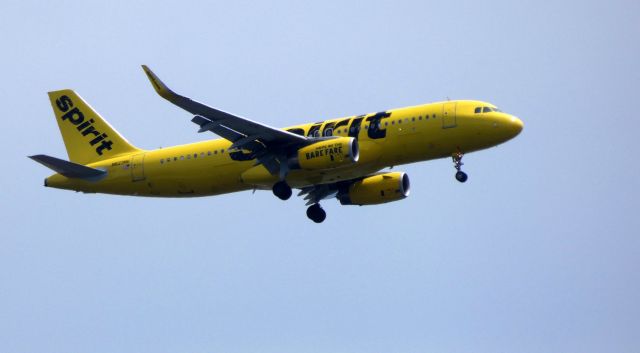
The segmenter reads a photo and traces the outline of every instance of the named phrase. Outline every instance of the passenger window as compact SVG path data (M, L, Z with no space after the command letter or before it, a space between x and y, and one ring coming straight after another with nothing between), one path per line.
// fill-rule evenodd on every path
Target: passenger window
M324 131L324 136L332 136L333 132L333 129L331 128L329 128Z
M173 160L176 161L177 161L177 157L173 157Z
M164 163L164 159L161 159L160 162L162 165Z
M202 151L200 155L202 159L203 158L205 154L204 155L204 151L203 153Z
M214 154L217 154L219 152L216 150L214 150Z
M194 155L194 159L198 157L198 155L196 152Z
M476 107L474 111L475 114L481 113L482 108L480 107Z
M434 115L431 117L436 118L436 114L432 114Z
M191 157L190 153L188 156L187 154L187 159L190 159Z
M414 122L415 122L415 117L412 117L411 121Z
M422 120L422 115L421 117L420 115L418 120L422 121L420 120Z
M180 156L180 160L184 160L184 156Z
M483 113L491 112L491 108L489 107L483 107Z
M213 155L212 154L211 151L208 151L207 154L209 156Z
M223 149L221 149L221 154L225 152L225 150Z

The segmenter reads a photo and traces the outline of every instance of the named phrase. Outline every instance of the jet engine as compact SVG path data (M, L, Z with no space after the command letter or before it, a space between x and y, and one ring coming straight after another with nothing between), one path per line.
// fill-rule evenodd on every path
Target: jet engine
M390 202L400 200L405 198L409 195L410 187L410 183L408 175L403 172L393 172L370 176L351 184L346 188L339 191L337 197L342 205L372 205Z
M358 161L359 155L359 149L357 140L352 137L341 137L337 138L321 141L299 149L296 156L290 160L290 164L295 168L300 168L306 170L325 170L354 164Z

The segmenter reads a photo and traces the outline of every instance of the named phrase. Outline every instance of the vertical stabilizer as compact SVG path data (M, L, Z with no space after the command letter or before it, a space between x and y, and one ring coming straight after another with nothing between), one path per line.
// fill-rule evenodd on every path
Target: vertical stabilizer
M48 93L67 151L70 161L84 165L113 157L122 154L135 152L140 150L131 144L123 137L87 103L77 94L71 90L61 90Z

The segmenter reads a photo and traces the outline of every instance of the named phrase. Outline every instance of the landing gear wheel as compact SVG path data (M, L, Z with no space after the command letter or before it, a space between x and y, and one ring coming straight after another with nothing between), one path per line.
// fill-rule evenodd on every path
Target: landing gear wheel
M457 171L455 175L456 180L462 183L466 182L468 178L467 174L465 172L461 171L461 166L463 165L462 161L462 157L465 155L462 152L458 151L458 152L452 155L454 166Z
M315 222L316 223L322 223L326 218L326 213L319 204L316 204L309 206L306 212L308 218Z
M455 175L456 180L462 183L466 182L468 178L468 177L466 173L462 171L457 171Z
M287 200L291 197L292 193L292 190L290 186L284 181L280 181L276 183L275 183L272 189L273 192L275 196L276 196L282 200Z

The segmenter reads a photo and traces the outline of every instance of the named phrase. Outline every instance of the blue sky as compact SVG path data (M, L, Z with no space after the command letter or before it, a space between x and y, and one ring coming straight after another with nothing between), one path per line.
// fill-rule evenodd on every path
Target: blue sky
M0 212L4 230L0 236L0 352L371 352L500 352L637 352L640 342L640 299L639 180L636 107L640 85L640 4L632 1L542 3L538 1L332 2L310 5L293 2L74 2L3 1L0 5L3 122L0 143L4 152ZM320 226L308 221L301 198L283 202L267 192L247 192L208 198L175 200L86 195L41 187L49 171L25 157L37 153L67 157L45 92L65 88L75 89L135 145L148 149L211 138L197 133L189 115L156 96L139 66L147 63L170 87L206 103L277 127L446 99L479 99L491 102L525 121L524 133L502 146L465 156L466 185L456 183L450 159L395 167L410 174L413 189L408 200L375 207L344 207L333 201L323 203L329 218Z

